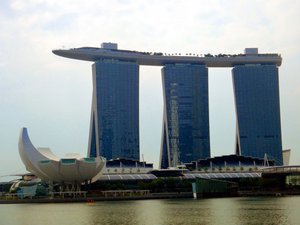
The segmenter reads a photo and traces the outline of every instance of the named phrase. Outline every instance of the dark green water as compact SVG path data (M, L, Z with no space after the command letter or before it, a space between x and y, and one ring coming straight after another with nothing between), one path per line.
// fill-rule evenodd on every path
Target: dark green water
M159 225L194 224L213 225L226 224L233 225L237 224L242 225L268 225L272 224L277 225L295 225L300 224L300 197L259 198L227 198L196 200L189 199L181 200L146 200L128 201L106 202L97 202L93 207L85 203L49 204L26 204L0 205L0 225L95 225L108 224L115 225L122 224L131 225L135 224L148 225Z

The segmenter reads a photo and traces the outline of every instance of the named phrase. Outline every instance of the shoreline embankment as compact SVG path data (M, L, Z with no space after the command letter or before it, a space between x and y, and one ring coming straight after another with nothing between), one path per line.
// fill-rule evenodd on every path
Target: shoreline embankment
M103 201L117 201L136 200L140 200L163 199L189 199L193 198L192 192L184 192L182 193L172 192L170 193L153 193L149 195L139 196L111 196L107 197L99 196L75 197L76 198L71 197L59 198L41 198L9 199L0 199L0 204L15 204L40 203L38 204L47 203L88 203L92 203ZM281 197L297 195L300 195L299 191L269 191L242 191L244 192L239 192L234 196L229 196L223 195L222 197ZM219 198L221 197L210 194L206 196L205 195L201 198Z

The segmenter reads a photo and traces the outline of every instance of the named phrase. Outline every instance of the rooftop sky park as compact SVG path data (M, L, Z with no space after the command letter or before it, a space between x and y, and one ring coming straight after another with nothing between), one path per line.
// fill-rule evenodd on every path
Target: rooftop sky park
M209 53L207 54L198 54L188 53L184 54L178 53L171 54L158 52L146 52L118 49L116 44L112 43L102 43L101 48L91 47L87 47L53 50L53 53L60 56L75 59L89 61L96 61L100 59L109 59L113 58L119 60L134 61L139 65L162 66L169 63L188 63L203 64L209 67L234 67L235 65L246 64L275 64L280 67L282 60L281 55L274 53L258 53L258 48L246 48L244 54L223 54L213 55Z

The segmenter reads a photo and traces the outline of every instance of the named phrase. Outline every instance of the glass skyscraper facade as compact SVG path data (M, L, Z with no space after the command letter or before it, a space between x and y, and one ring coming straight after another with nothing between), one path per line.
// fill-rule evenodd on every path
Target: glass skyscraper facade
M186 163L200 159L210 157L210 148L208 94L208 68L204 65L176 64L167 64L162 69L163 99L164 104L163 121L163 129L161 146L160 165L161 168L173 167L182 163Z
M88 153L89 157L94 157L100 155L106 158L107 160L119 158L139 160L139 67L137 63L114 60L107 60L103 59L95 62L92 66L93 76L93 94L90 130L89 145Z
M235 101L237 123L236 142L236 153L240 155L264 158L265 154L267 155L268 159L274 159L276 165L282 165L282 147L281 134L280 111L278 69L276 65L258 65L238 65L233 68L232 73Z

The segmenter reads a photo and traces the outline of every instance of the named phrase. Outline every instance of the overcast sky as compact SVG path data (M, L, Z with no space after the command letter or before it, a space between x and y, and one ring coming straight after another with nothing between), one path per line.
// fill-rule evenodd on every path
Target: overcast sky
M283 149L292 148L292 164L300 164L300 82L299 69L300 51L300 24L299 20L300 2L287 0L239 0L174 0L170 1L156 0L91 0L87 1L77 0L0 0L0 161L0 181L6 180L2 176L26 171L19 157L17 145L20 127L28 127L30 138L35 146L50 147L55 154L62 156L68 152L78 152L86 156L87 149L92 93L91 63L63 58L52 54L52 49L88 46L98 47L103 42L117 42L120 48L152 52L213 54L226 53L231 54L242 53L245 47L259 47L259 52L280 53L284 59L280 70L280 96ZM209 76L211 147L212 156L234 153L235 127L235 117L231 76L231 68L226 69L209 69ZM158 167L162 121L162 93L160 67L140 67L140 133L141 153L146 161L152 162Z

